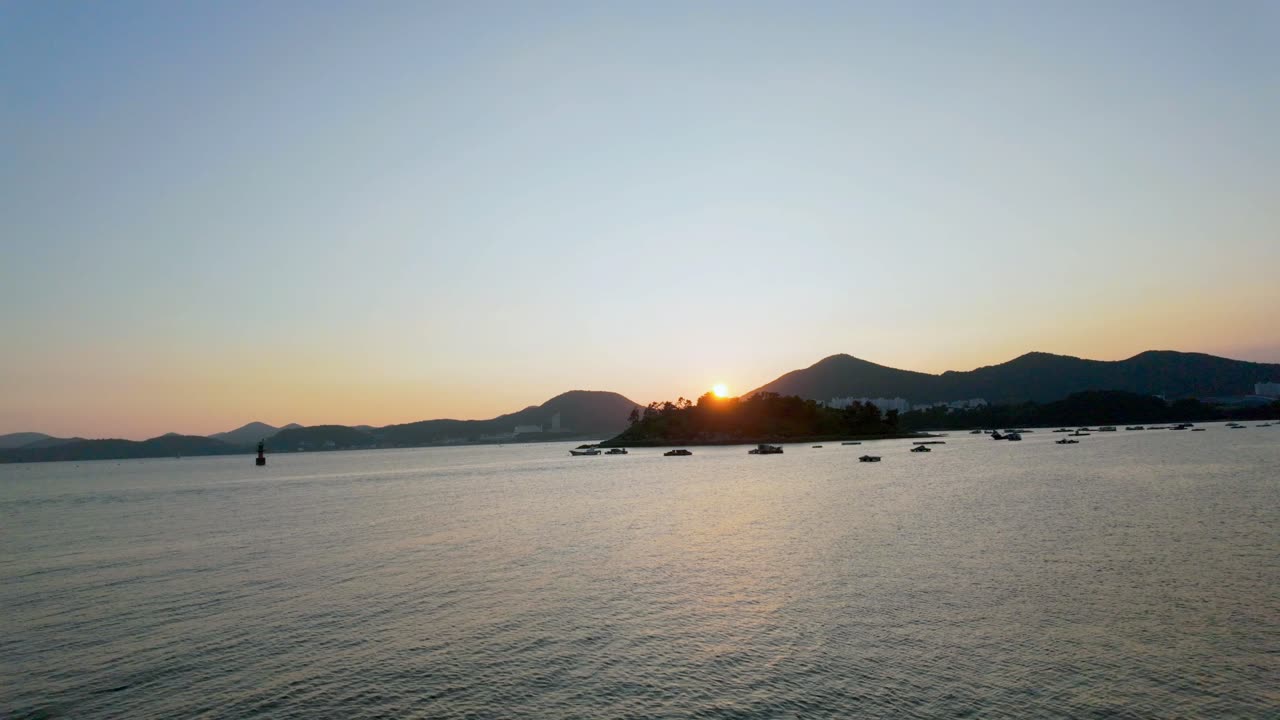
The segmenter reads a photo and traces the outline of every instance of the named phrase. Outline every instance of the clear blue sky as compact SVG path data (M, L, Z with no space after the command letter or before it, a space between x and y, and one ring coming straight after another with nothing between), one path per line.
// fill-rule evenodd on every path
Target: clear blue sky
M642 402L700 393L719 380L740 392L838 351L915 370L967 369L1039 350L1115 360L1154 347L1280 362L1280 2L1236 2L635 3L7 2L0 5L0 429L100 436L217 431L249 420L379 424L440 416L491 417L572 388L614 389Z

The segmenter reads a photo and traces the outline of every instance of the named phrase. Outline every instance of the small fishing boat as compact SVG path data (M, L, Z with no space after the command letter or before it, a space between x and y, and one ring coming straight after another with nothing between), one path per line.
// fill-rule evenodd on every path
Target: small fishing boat
M749 454L765 455L772 454L783 454L783 448L779 446L773 446L765 444L759 444L757 447L748 451Z
M1069 444L1079 444L1079 441L1066 438L1064 438L1054 442L1057 444L1064 445Z
M859 441L850 441L846 442L842 442L842 445L859 445L862 443Z
M1006 439L1006 435L1002 435L997 431L994 430L990 433L990 437L994 440L1002 440Z
M1204 432L1207 430L1204 428L1194 428L1190 431L1195 432Z
M934 440L932 441L917 441L913 442L913 445L921 446L926 445L937 445L946 444L945 441Z
M624 455L628 454L627 449L623 448L613 448L608 450L605 454L610 455Z
M814 445L813 444L812 449L820 449L824 447L821 445Z
M924 453L931 452L931 449L926 445L918 445L912 448L911 448L910 452L917 453Z
M599 449L591 448L579 450L575 449L569 451L571 456L597 456L602 454Z
M880 462L881 460L880 456L864 455L859 457L859 462Z
M971 430L969 434L982 434L984 430L978 429L973 429L975 430Z
M664 453L664 456L690 456L694 453L686 449L675 449Z
M1071 432L1071 436L1079 437L1080 436L1088 436L1092 434L1088 432L1082 432L1078 430L1076 432L1072 433Z
M1021 434L1016 432L1012 432L1005 436L1005 439L1009 441L1021 441L1022 439Z

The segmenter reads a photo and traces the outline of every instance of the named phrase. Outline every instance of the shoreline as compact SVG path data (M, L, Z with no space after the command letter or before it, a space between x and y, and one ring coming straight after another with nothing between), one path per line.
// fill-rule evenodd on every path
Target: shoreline
M826 442L840 442L932 438L940 435L921 432L868 435L835 435L788 437L768 437L761 439L728 439L676 441L665 439L642 440L628 443L615 437L595 445L601 448L621 447L625 448L719 446L748 445L770 444L775 445Z

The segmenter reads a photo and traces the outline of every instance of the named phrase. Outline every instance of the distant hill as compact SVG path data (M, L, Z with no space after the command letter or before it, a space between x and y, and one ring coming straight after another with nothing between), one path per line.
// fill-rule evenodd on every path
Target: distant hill
M375 447L379 442L373 435L350 427L338 425L321 425L308 427L295 427L284 429L266 439L266 447L268 451L277 452L304 450L346 449L354 448Z
M379 447L411 447L441 443L510 440L516 426L538 426L549 432L525 432L517 441L611 437L627 427L629 413L640 406L617 393L575 390L561 394L542 404L487 420L431 420L383 427L328 425L305 427L293 424L277 430L264 423L254 422L231 431L208 437L184 436L171 433L141 442L125 440L61 440L38 433L14 434L42 438L38 443L57 441L55 446L0 449L0 462L23 462L184 456L247 453L260 440L265 439L268 452ZM550 432L554 417L558 412L561 432Z
M18 432L4 435L0 435L0 450L24 447L49 447L84 439L79 437L71 438L60 438L37 432Z
M43 433L35 432L18 432L8 434L0 435L0 449L17 448L35 442L54 438Z
M81 441L86 439L78 436L70 438L48 437L20 446L24 449L28 449L52 447L69 443Z
M889 368L843 354L828 357L808 368L792 371L746 395L764 391L825 401L837 397L901 397L916 403L982 398L991 403L1050 402L1078 392L1093 390L1116 390L1171 398L1249 395L1255 383L1280 379L1280 365L1238 361L1204 354L1167 351L1148 351L1122 361L1099 361L1037 352L1029 353L1002 364L962 372L950 371L937 375Z
M139 458L226 454L245 452L242 448L203 436L187 436L170 434L139 442L120 439L78 440L47 447L28 447L0 450L0 462L83 461L87 460Z
M628 426L627 419L632 410L643 408L620 394L612 392L573 390L554 397L542 404L491 419L465 421L448 419L432 420L389 426L374 431L386 444L398 446L410 446L456 440L474 440L482 437L511 433L517 425L537 425L549 431L554 416L559 413L562 433L549 436L590 436L604 438L613 436Z
M769 383L742 396L749 397L760 392L772 392L784 396L797 396L824 402L836 397L901 397L920 402L935 399L941 391L939 376L887 367L844 354L829 356L807 368L789 372Z
M291 424L281 427L277 427L261 422L251 422L233 430L209 435L210 438L236 445L247 446L252 445L273 435L282 430L299 428L303 426L296 424Z

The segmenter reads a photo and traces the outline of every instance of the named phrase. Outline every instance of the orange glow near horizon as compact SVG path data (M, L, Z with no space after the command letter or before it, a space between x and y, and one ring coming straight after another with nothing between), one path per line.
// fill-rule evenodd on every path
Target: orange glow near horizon
M729 391L726 385L722 383L718 383L713 386L712 391L716 397L724 398L729 396Z

